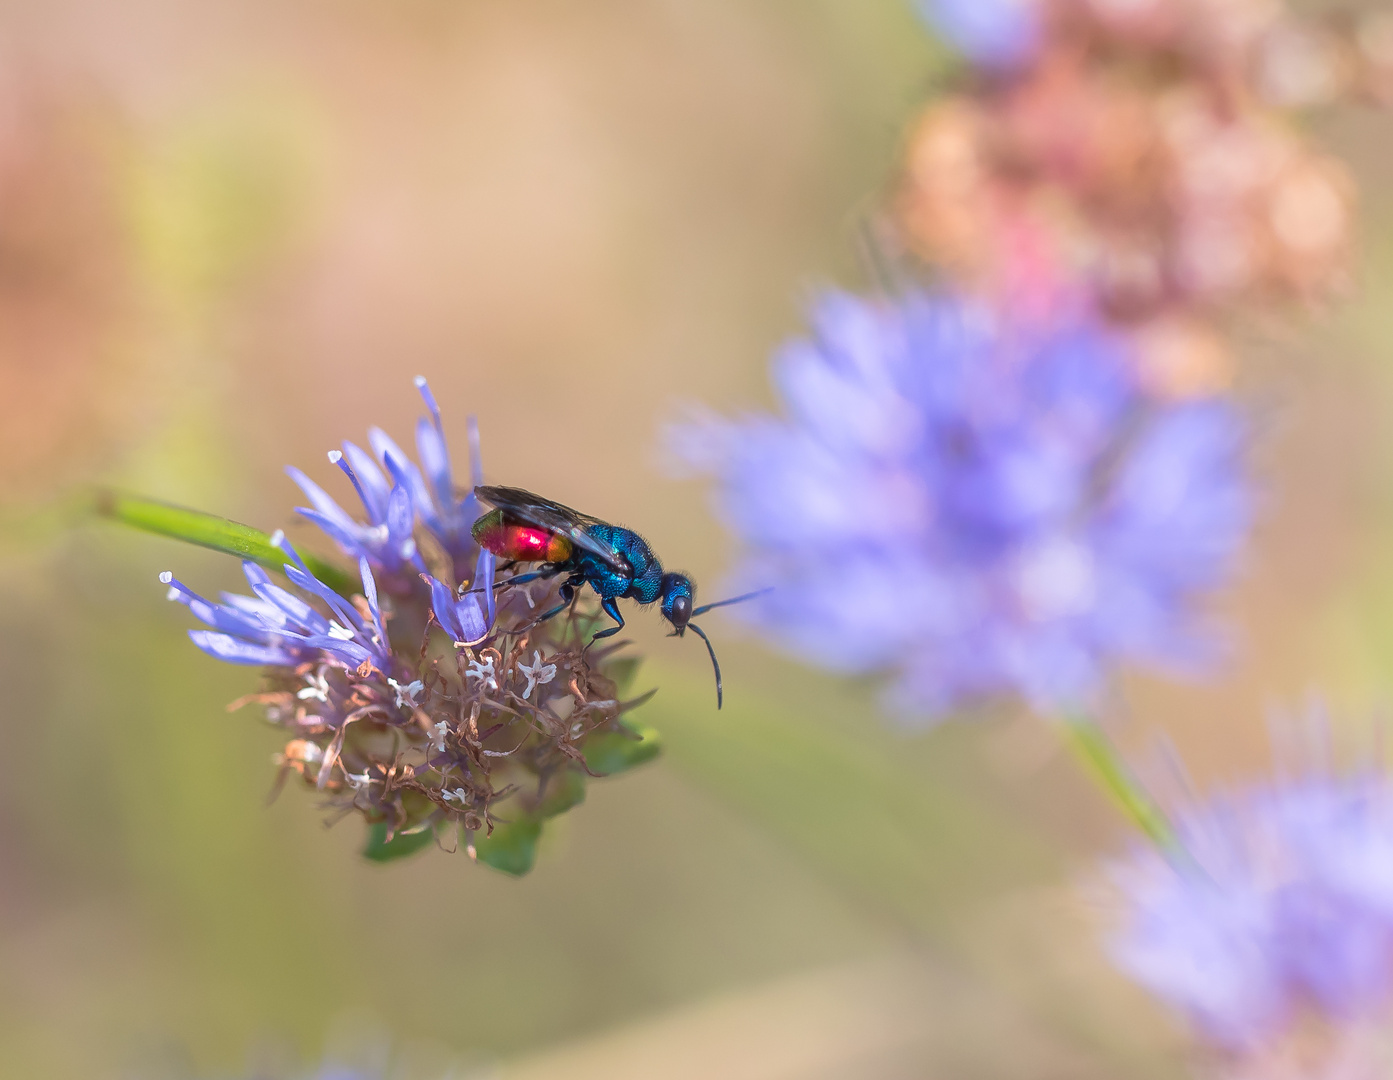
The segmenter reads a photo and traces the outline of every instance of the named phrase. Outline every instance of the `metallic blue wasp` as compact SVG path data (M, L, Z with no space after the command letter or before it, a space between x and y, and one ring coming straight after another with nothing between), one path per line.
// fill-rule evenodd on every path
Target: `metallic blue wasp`
M477 498L494 509L474 522L471 532L478 545L508 560L543 563L542 569L510 578L511 583L567 575L559 591L560 603L537 618L537 623L553 617L569 605L581 587L588 583L601 598L602 608L617 624L594 635L591 641L617 634L625 624L616 601L631 598L644 605L660 602L660 611L679 637L689 628L705 642L715 673L719 710L723 700L721 672L710 639L691 619L713 609L752 598L758 592L694 608L695 586L686 574L665 571L645 540L634 531L607 523L521 489L498 486L479 486L474 489Z

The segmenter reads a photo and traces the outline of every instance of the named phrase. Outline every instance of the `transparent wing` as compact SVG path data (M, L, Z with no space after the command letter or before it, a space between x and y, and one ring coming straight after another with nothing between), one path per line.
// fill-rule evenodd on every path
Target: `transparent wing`
M626 559L590 535L587 530L590 525L601 524L599 520L559 503L544 498L522 489L503 486L479 486L474 489L475 495L485 504L504 511L529 525L559 533L565 536L576 546L591 553L619 573L632 574L632 568Z

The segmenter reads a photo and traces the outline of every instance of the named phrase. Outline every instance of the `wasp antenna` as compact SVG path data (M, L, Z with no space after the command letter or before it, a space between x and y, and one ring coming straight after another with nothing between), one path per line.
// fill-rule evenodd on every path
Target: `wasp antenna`
M689 622L686 628L692 630L702 639L706 646L712 662L715 675L718 703L718 711L722 706L723 700L722 679L718 661L710 640L700 627Z
M767 587L737 597L715 602L698 607L691 613L693 617L699 616L713 609L743 602L766 594L773 591L773 587Z

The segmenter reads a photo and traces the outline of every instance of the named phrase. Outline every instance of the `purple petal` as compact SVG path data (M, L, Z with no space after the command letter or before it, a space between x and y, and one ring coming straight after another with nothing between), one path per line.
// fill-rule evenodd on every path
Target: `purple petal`
M467 593L455 606L455 616L462 632L459 640L473 646L486 638L489 632L490 620L486 618L476 593Z
M474 580L471 584L472 588L482 588L487 614L487 623L491 627L496 616L496 608L494 592L494 582L496 558L495 553L487 549L480 549L476 565Z
M339 504L301 471L293 466L286 466L285 472L301 489L321 515L334 522L341 528L350 532L360 526Z
M364 633L365 627L357 612L350 603L312 575L288 563L284 568L287 577L297 586L318 596L326 602L344 627L360 633Z
M296 629L306 632L323 634L328 632L329 626L328 621L318 612L298 597L284 589L270 583L254 587L257 596L284 612Z
M429 420L422 418L417 423L416 438L421 469L431 486L433 495L441 518L447 521L453 521L454 492L448 448L440 431Z
M314 524L340 547L346 555L357 557L366 552L373 552L374 548L369 539L373 531L372 527L365 527L351 521L349 527L345 527L340 523L314 510L302 507L296 509L296 513Z
M393 554L407 559L415 550L412 538L414 516L411 498L406 486L399 485L392 487L386 520L389 541Z
M378 658L370 650L355 642L330 636L311 635L303 638L303 643L307 646L332 655L354 668L360 667L364 662L370 662Z
M298 662L297 657L286 649L272 645L255 644L237 639L227 634L191 629L187 634L197 647L217 659L232 663L253 665L292 666Z
M381 614L375 580L367 558L360 558L359 567L364 592L372 617L378 644L384 652L388 647L388 640Z
M418 468L393 440L379 428L369 428L369 441L374 451L391 474L408 488L418 512L428 523L435 519L437 512L431 497L430 491Z
M170 575L168 581L170 598L184 604L201 621L219 631L256 640L265 640L266 628L257 618L235 608L213 604Z
M243 560L242 565L243 572L249 584L254 588L260 584L269 584L271 580L266 570L258 564L250 560Z
M220 596L223 608L239 613L249 619L260 632L275 632L291 629L290 621L283 611L272 604L261 599L223 592Z
M357 476L371 505L367 507L370 517L375 521L381 521L385 517L388 495L390 486L377 463L370 455L355 443L345 440L341 445L345 457Z
M432 607L438 622L453 641L465 641L465 635L456 615L454 600L450 589L434 577L428 574L423 576L430 588L432 600Z
M471 478L471 489L483 484L483 476L479 428L477 417L472 415L467 418L467 434L469 446Z
M188 604L194 616L219 631L255 640L265 640L269 628L259 620L227 606L210 604L206 601L199 600Z
M441 415L439 407L434 395L429 386L428 382L424 376L416 376L413 381L431 414L437 429L441 429Z

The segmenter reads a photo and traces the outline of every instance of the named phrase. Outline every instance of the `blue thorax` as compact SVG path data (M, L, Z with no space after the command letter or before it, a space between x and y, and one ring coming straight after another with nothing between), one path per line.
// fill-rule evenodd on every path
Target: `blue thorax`
M602 598L622 597L635 599L642 604L654 603L661 596L663 571L662 566L645 541L636 532L620 527L601 523L592 525L586 530L590 535L623 556L628 562L633 572L632 578L619 573L603 563L600 559L582 549L576 549L572 560Z

